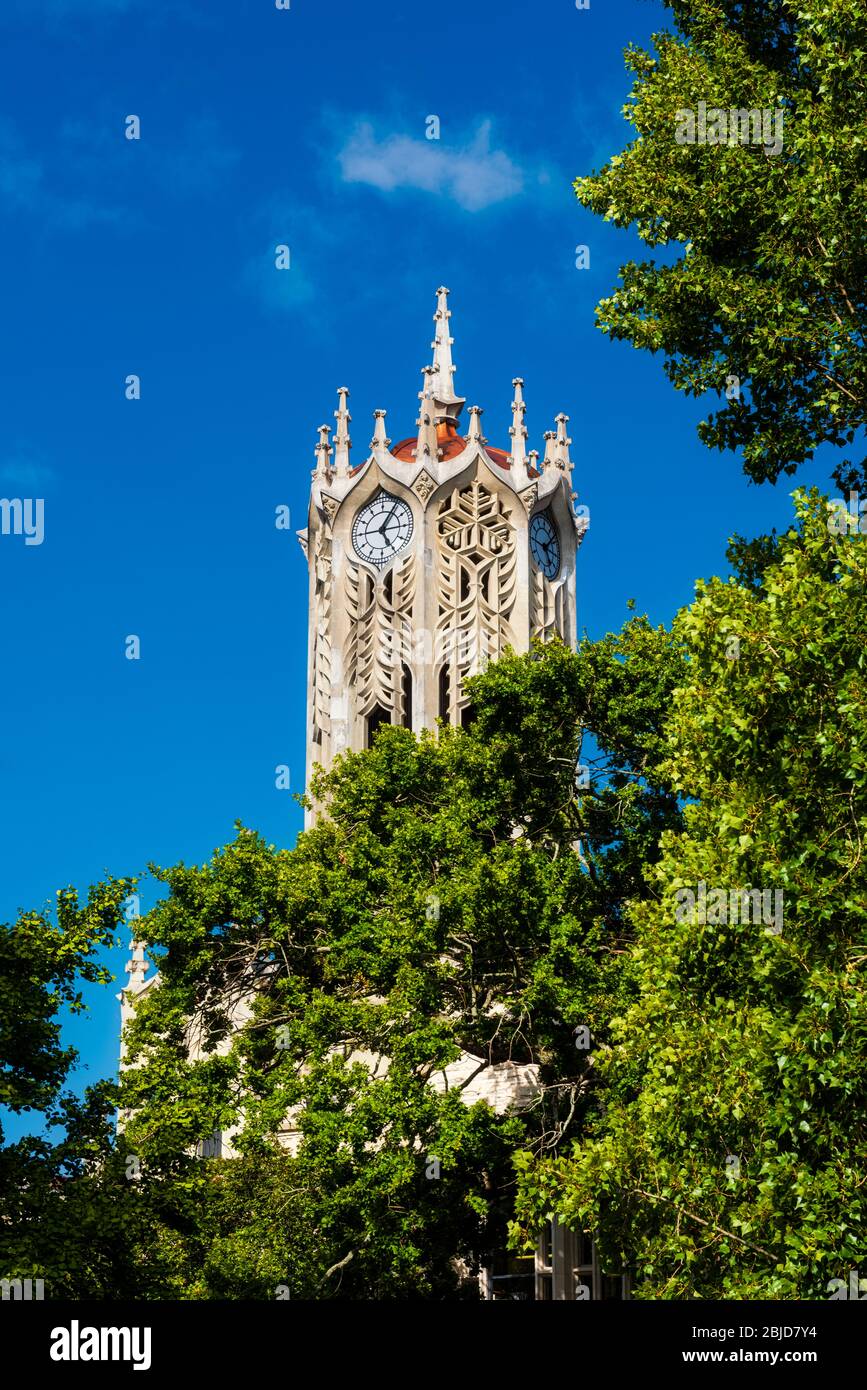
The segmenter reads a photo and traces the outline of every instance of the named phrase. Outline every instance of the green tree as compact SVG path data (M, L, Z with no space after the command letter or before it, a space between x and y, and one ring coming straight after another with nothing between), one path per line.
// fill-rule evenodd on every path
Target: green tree
M151 1213L138 1254L142 1267L161 1269L174 1297L271 1297L281 1284L295 1297L401 1298L459 1296L464 1274L503 1244L514 1195L513 1155L517 1147L550 1152L581 1127L594 1088L592 1065L574 1042L578 1026L603 1039L623 1003L623 954L631 930L623 912L664 829L680 824L675 796L653 773L661 747L661 717L681 661L666 634L636 618L621 636L571 652L559 643L501 661L473 683L473 726L418 738L399 728L382 729L372 750L344 756L312 789L329 813L290 850L276 850L245 830L206 866L153 869L169 894L138 926L159 965L159 984L144 994L128 1036L132 1066L124 1075L125 1142L140 1164L139 1190ZM542 1089L530 1107L502 1113L442 1086L443 1069L463 1055L510 1069L537 1067ZM193 1156L202 1139L235 1126L239 1159L202 1162ZM301 1140L296 1153L277 1146L289 1114ZM192 1018L200 1055L188 1057Z
M597 322L604 333L664 356L665 371L676 388L693 396L717 392L721 405L699 425L700 438L710 448L743 450L744 470L756 482L790 474L822 444L850 445L862 434L866 408L867 234L863 214L867 184L867 129L863 118L867 83L867 4L860 0L666 0L676 31L654 35L654 53L630 46L625 59L635 82L624 114L636 130L635 139L599 172L574 182L581 203L617 226L633 226L649 248L666 248L666 256L624 265L619 287L597 306ZM677 143L678 113L698 112L699 104L727 110L774 109L782 112L782 149L774 154L727 131L727 143ZM867 486L863 459L841 462L834 475L839 486Z
M101 1082L78 1097L67 1088L77 1058L76 1050L62 1045L61 1028L63 1012L82 1013L81 983L108 983L111 974L98 961L98 951L113 941L131 881L112 880L93 889L83 905L72 888L59 892L55 914L22 913L16 922L0 925L0 1106L16 1117L28 1117L34 1131L8 1142L0 1122L0 1277L42 1278L48 1299L75 1296L106 1297L123 1284L127 1245L124 1228L131 1191L121 1180L114 1143L114 1099L112 1087Z
M642 1298L826 1298L830 1282L867 1263L864 1155L867 1150L867 872L863 848L867 825L867 537L830 535L825 503L814 494L796 494L800 526L780 538L778 560L765 569L760 588L715 579L698 587L696 601L675 620L674 633L687 658L666 731L665 775L686 803L684 830L663 833L661 857L629 911L636 931L628 969L636 993L596 1053L604 1103L587 1122L587 1137L549 1162L521 1158L520 1230L530 1231L552 1210L570 1224L595 1231L604 1260L633 1268ZM731 893L758 888L782 893L782 928L776 915L733 909ZM725 891L698 907L698 884Z

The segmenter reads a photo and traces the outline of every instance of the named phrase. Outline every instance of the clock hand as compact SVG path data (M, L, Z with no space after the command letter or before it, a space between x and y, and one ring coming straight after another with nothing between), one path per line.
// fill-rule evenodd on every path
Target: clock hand
M397 510L399 504L396 502L391 511L384 519L382 526L378 527L374 533L383 536L383 538L387 540L386 528Z

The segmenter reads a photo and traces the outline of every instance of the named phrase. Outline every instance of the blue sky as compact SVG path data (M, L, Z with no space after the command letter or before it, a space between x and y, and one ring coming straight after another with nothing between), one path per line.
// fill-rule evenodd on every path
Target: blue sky
M507 448L513 376L524 376L531 448L562 409L570 416L576 486L592 520L579 562L579 628L595 637L623 623L627 598L661 621L690 599L696 576L723 571L726 537L786 524L789 489L749 486L734 457L705 452L694 434L701 407L671 392L658 361L606 341L593 326L593 309L638 241L597 221L575 204L570 180L601 164L629 138L620 110L629 88L621 50L668 23L653 0L595 0L582 12L569 0L478 0L428 7L411 0L296 0L286 12L263 0L6 0L0 19L0 411L0 496L45 499L44 543L0 536L4 679L0 682L1 920L49 901L59 887L142 870L147 862L200 862L231 837L238 817L281 846L294 842L302 814L273 771L288 763L294 790L303 788L307 575L294 530L304 525L317 425L332 421L338 385L350 387L355 461L366 453L374 408L386 409L392 440L414 432L421 367L429 361L435 286L450 286L457 390L483 409L487 438ZM116 1067L117 987L91 994L93 1013L69 1030L94 1078ZM275 507L291 507L292 531L275 530ZM291 270L275 270L274 247L290 246ZM590 270L575 269L575 245L590 246ZM141 376L141 400L124 398L128 375ZM141 660L125 659L128 635L140 637ZM139 116L141 139L125 139L127 116ZM430 115L440 119L440 141L425 139Z

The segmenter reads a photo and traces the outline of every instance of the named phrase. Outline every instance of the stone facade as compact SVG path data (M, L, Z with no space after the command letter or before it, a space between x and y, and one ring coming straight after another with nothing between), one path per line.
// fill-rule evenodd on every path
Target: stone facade
M527 452L522 379L515 378L510 450L491 447L481 432L481 410L473 406L466 437L457 432L464 399L455 394L446 288L437 291L433 365L424 369L416 436L392 447L385 431L385 411L378 411L368 457L354 468L350 461L348 390L340 387L333 444L329 426L320 426L307 527L298 534L310 567L307 717L307 774L318 763L327 769L341 751L365 748L382 722L433 730L439 718L458 726L468 715L465 680L510 648L524 653L535 636L548 641L555 633L574 646L576 622L575 556L587 525L586 508L575 509L566 415L545 436L544 456Z

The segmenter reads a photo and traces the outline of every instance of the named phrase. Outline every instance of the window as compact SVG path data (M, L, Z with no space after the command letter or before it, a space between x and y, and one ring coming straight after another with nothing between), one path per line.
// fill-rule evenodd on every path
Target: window
M439 717L448 723L450 714L450 673L448 664L444 664L440 671L439 684Z
M485 1267L482 1285L483 1298L487 1301L534 1301L534 1279L533 1256L519 1256L512 1254L497 1253Z
M220 1158L222 1155L222 1131L216 1129L212 1135L205 1139L199 1141L196 1146L196 1156L200 1158Z
M553 1222L549 1221L545 1225L538 1244L535 1260L535 1301L552 1301L553 1297Z
M599 1267L594 1243L588 1233L572 1232L552 1217L541 1234L535 1257L535 1298L540 1301L626 1300L630 1297L629 1277L625 1274L604 1275Z
M373 745L376 734L381 727L391 723L391 717L390 712L380 705L375 705L366 719L367 732L366 745L370 749Z
M406 664L402 662L402 685L403 727L412 730L412 713L413 685L411 672Z

